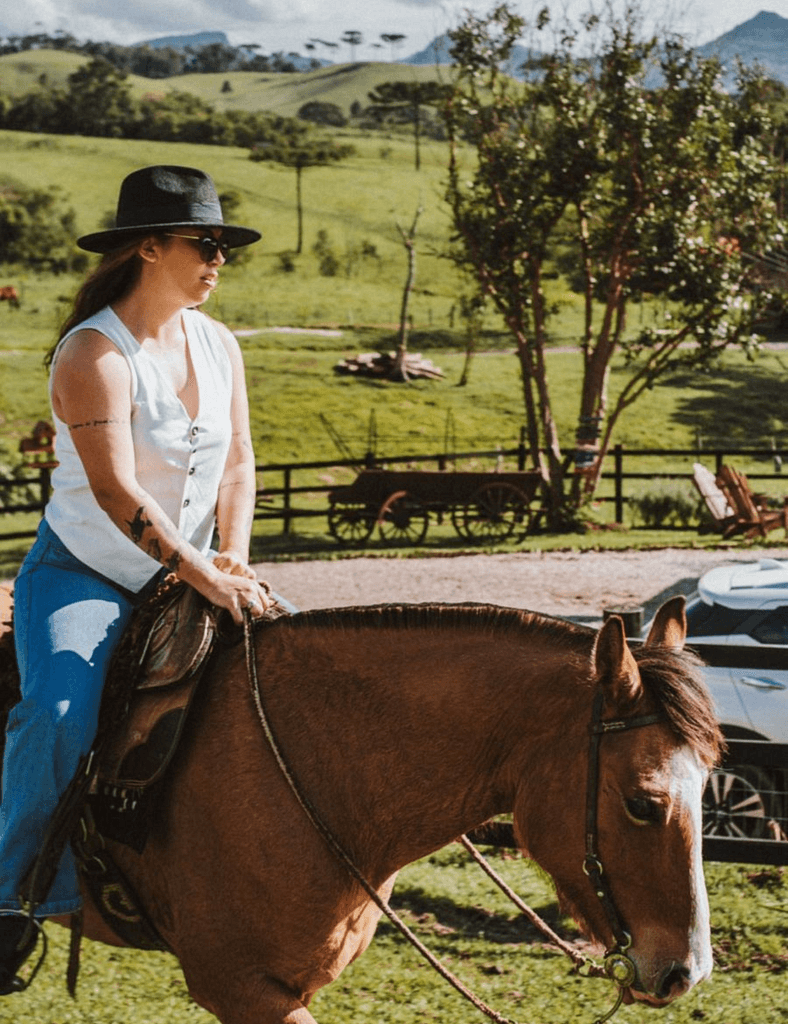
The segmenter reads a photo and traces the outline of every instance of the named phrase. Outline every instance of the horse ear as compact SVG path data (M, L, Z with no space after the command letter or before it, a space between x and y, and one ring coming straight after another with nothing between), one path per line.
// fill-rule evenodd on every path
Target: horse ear
M639 671L627 643L623 621L619 616L611 616L604 624L598 634L594 652L594 659L596 679L605 689L607 703L613 708L620 709L635 702L641 694L642 688Z
M677 596L672 598L660 607L656 614L647 638L645 642L646 646L663 646L679 651L683 648L687 633L687 622L684 596Z

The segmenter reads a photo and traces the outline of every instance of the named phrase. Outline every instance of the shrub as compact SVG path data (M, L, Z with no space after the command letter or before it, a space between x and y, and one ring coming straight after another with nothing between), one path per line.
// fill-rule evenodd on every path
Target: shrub
M331 277L336 276L340 268L340 261L334 249L328 234L323 228L317 233L317 239L311 249L318 259L319 271L322 276Z
M633 518L640 521L644 526L654 529L670 526L688 528L698 525L701 520L701 501L690 485L683 481L673 480L658 480L644 487L629 498L629 506L633 513Z
M324 126L344 127L348 124L348 120L339 106L333 103L325 101L311 101L302 105L296 114L300 119Z

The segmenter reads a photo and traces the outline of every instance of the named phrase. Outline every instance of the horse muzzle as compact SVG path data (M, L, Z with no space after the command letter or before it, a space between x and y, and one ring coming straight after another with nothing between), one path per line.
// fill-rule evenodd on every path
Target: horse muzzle
M640 969L636 981L624 994L623 1002L628 1005L637 1002L657 1008L667 1006L676 999L690 991L695 985L704 980L710 975L711 970L694 970L685 963L673 960L659 966L650 972L653 978L651 984L644 986Z

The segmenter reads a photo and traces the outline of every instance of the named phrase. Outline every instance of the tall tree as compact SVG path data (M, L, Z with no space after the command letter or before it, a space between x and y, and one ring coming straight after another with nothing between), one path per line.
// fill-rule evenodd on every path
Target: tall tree
M310 138L305 133L301 135L293 135L278 142L274 142L253 148L250 153L250 158L254 161L268 161L275 162L294 169L296 174L297 243L295 251L299 254L303 251L303 211L302 178L303 170L307 168L328 166L350 156L356 150L350 144L338 145L331 139Z
M68 88L62 116L62 132L99 136L122 137L128 130L135 117L136 107L126 73L119 70L104 58L96 57L73 72L67 79Z
M538 60L527 82L518 82L502 73L526 24L506 3L483 19L470 15L451 36L457 72L456 90L447 108L451 158L447 193L460 246L459 260L470 268L517 341L531 454L542 467L553 525L558 525L595 487L620 414L679 361L694 364L711 359L731 342L753 349L752 313L763 296L751 287L748 256L761 252L780 231L776 216L768 133L756 74L744 75L736 98L717 91L718 63L697 57L680 39L641 39L638 8L629 5L622 18L603 26L590 16L579 29L562 26L557 47ZM545 280L558 264L579 294L584 323L577 344L583 368L576 439L565 446L577 453L571 485L552 405L547 356L552 308ZM608 384L614 357L628 369L616 399L610 403ZM646 312L638 329L629 329L627 314L633 301ZM590 40L597 45L593 60L576 55ZM469 168L462 141L471 141L476 159ZM548 26L546 9L533 27L539 32ZM647 89L647 75L658 68L659 82Z
M355 63L355 55L356 47L361 45L363 41L363 36L361 32L357 30L346 30L341 37L341 41L347 44L350 49L351 59L351 63Z
M405 229L398 221L396 225L406 251L407 261L407 273L402 296L397 349L391 375L395 380L408 381L407 359L409 326L409 304L415 281L416 271L416 250L415 241L418 221L424 209L420 205L416 211L410 227Z
M390 46L391 54L391 61L394 62L395 58L395 49L402 45L403 41L407 38L404 34L394 33L383 33L380 37L384 42Z
M422 131L423 108L441 106L451 92L451 87L434 81L418 82L392 81L378 84L367 96L373 105L373 112L384 116L388 113L405 113L411 118L414 126L415 168L420 170L420 142Z

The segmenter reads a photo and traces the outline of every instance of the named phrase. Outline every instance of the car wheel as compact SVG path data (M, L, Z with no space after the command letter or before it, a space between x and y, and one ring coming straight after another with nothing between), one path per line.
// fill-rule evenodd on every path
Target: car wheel
M709 836L744 838L774 838L772 822L779 817L779 798L769 777L761 768L750 765L732 765L713 770L709 778L703 796L703 834Z

